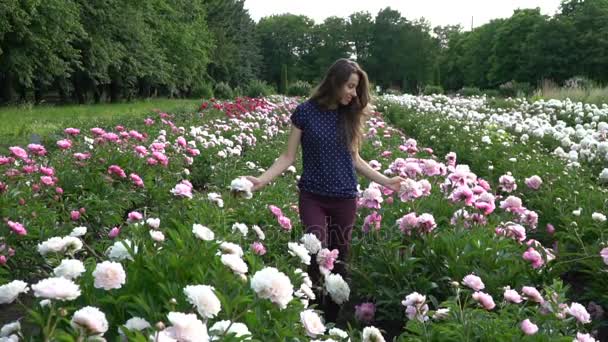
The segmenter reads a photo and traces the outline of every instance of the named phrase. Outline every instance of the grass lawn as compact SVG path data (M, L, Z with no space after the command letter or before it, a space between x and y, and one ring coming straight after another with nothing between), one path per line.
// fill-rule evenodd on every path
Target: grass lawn
M194 111L203 100L197 99L153 99L149 100L143 100L126 103L108 104L80 105L54 106L20 106L0 107L0 147L5 147L12 144L27 144L32 133L43 136L53 133L60 132L63 128L72 126L78 128L79 124L94 120L111 120L135 116L145 117L152 114L152 110L157 109L165 112L169 112L187 109Z

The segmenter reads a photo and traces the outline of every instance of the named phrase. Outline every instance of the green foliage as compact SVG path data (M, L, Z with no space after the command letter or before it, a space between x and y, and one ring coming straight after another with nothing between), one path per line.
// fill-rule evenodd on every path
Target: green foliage
M192 92L192 96L194 97L208 99L213 98L214 95L213 91L213 87L208 83L199 82L193 89Z
M260 80L252 80L247 86L244 94L249 97L262 97L271 95L276 93L275 89L264 81Z
M287 95L292 96L310 96L312 90L312 86L307 82L298 80L290 85L287 92Z
M463 87L458 93L463 96L478 96L482 95L482 93L480 89L476 87Z
M520 97L526 97L530 95L532 91L532 87L529 83L525 82L510 81L500 85L498 90L501 96L506 97L513 97L511 98Z
M489 98L494 98L500 96L500 94L499 90L493 89L485 89L487 90L482 90L483 95L484 94Z
M424 89L423 94L426 95L439 94L443 94L444 92L443 88L441 86L435 85L426 85Z
M233 97L234 95L233 91L229 84L222 82L216 83L213 90L214 96L220 99L229 99Z

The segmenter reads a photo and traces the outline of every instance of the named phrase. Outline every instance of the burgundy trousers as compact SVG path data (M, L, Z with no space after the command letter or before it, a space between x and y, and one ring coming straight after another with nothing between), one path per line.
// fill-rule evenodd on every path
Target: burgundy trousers
M348 275L346 264L349 252L353 226L356 218L357 202L356 198L340 198L324 196L307 192L301 191L299 197L299 212L301 221L305 228L305 233L315 234L325 248L331 250L335 249L339 250L338 261L334 265L333 273L338 273L347 281ZM329 298L322 295L322 291L318 291L316 303L325 311L325 320L335 323L340 307ZM321 275L316 260L316 255L312 255L308 273L314 286L320 285L320 279Z

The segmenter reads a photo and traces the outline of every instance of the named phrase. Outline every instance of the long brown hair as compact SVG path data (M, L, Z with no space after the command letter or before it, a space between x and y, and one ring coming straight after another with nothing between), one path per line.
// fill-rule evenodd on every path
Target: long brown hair
M357 63L349 59L341 58L334 62L332 66L328 69L322 81L314 90L310 99L317 102L322 108L326 109L330 106L337 103L340 115L339 118L340 128L339 135L351 152L358 150L364 137L362 132L365 115L364 109L367 107L370 100L369 83L367 74ZM356 90L357 96L353 98L349 105L345 106L339 103L339 98L340 92L354 72L359 76L359 82Z

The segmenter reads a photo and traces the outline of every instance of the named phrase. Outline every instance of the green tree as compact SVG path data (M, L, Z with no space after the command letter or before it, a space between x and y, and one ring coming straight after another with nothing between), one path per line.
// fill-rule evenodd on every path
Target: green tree
M70 42L85 34L79 21L78 8L75 2L68 0L28 1L6 0L0 6L0 17L2 22L0 26L0 78L3 101L14 101L15 89L19 92L21 99L25 100L29 91L34 91L35 102L40 101L43 91L58 77L67 77L79 64L79 51L72 46Z

